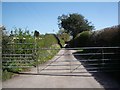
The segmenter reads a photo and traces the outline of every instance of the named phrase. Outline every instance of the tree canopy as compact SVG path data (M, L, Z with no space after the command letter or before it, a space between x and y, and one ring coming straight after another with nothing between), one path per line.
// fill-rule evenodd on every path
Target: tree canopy
M74 13L72 14L66 15L58 16L58 25L60 29L63 28L64 28L65 32L66 32L72 35L73 37L74 38L75 38L77 34L82 32L83 31L89 31L95 28L94 27L94 26L90 24L92 23L87 21L89 20L85 19L85 17L80 14Z

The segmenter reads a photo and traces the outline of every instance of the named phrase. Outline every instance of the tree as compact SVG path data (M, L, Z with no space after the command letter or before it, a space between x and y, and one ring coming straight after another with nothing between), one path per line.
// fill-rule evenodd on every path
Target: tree
M61 35L61 34L65 33L65 30L63 28L59 30L57 34Z
M35 30L34 35L35 37L39 37L39 32Z
M77 34L82 32L83 31L88 31L94 29L94 26L89 24L91 24L91 22L88 22L88 20L84 18L85 17L81 15L76 13L74 13L72 14L59 16L58 19L58 25L60 29L63 28L64 28L65 32L66 32L72 35L74 40L74 38L75 38Z

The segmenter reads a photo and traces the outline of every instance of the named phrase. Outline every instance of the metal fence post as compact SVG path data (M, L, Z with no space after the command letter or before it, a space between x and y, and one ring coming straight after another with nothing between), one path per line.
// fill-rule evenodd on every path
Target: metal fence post
M39 69L37 56L37 37L35 37L35 55L36 59L35 57L36 61L35 59L36 63L37 73L39 73Z
M104 69L104 49L102 47L102 66Z
M0 27L0 79L2 82L2 60L3 62L2 57L2 27ZM0 89L2 89L2 83L0 83Z
M70 59L70 73L72 73L71 61Z
M70 73L72 73L72 59L70 59ZM71 53L70 52L70 54L71 54Z

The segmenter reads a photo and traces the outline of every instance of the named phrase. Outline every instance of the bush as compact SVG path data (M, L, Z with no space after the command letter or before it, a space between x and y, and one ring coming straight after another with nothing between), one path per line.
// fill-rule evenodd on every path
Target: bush
M80 46L84 47L87 46L92 47L90 46L99 47L104 47L102 46L109 47L120 47L120 25L116 26L108 28L103 29L98 31L88 32L88 31L80 33L81 34L78 34L76 38L74 38L76 39L69 42L69 43L71 47L82 47ZM110 54L104 54L104 59L110 59L105 61L104 62L103 66L106 68L100 69L104 71L107 70L112 70L115 72L109 72L108 75L111 75L113 78L113 75L116 79L120 80L119 78L120 66L119 68L120 64L120 49L104 49L104 53L116 53L112 55ZM95 60L95 63L98 63L98 64L102 63L102 60L99 60L103 57L100 55L96 55L92 56L89 55L85 56L81 56L82 58L87 59L98 59L98 61L96 62ZM95 50L90 49L86 49L86 50L81 51L83 52L77 52L80 53L95 53L101 51L98 49L93 49ZM100 66L101 68L102 64ZM88 63L90 63L89 61ZM94 63L93 61L92 63ZM114 71L115 70L117 71Z
M115 27L106 28L102 30L98 31L96 31L92 32L91 39L92 46L120 46L120 39L119 41L120 37L120 30L119 26L113 26Z
M70 41L69 43L72 48L73 46L76 47L83 47L90 46L88 47L92 46L96 47L97 46L101 47L102 46L120 46L120 25L116 26L113 27L107 28L100 30L91 32L89 31L83 31L83 32L78 34L75 38L75 39Z
M3 55L2 62L3 60L2 64L3 68L2 66L3 76L4 74L3 79L4 80L8 79L12 77L13 73L10 72L19 72L24 71L30 69L28 68L32 66L36 66L36 64L41 64L51 59L58 51L59 50L40 50L40 48L60 48L60 45L59 47L58 42L54 36L55 35L49 34L37 36L39 37L36 40L36 45L37 49L35 54L35 38L27 31L24 32L24 31L20 29L16 29L13 34L13 30L12 33L10 35L4 34L3 37L2 46L3 50L2 53ZM6 57L4 54L18 54L18 55L19 56L12 56L14 55ZM31 54L33 55L28 57L23 55L24 56L19 55L19 54ZM36 63L36 58L39 61L37 62ZM26 43L30 43L31 44L26 44ZM28 67L24 67L24 66L28 66ZM12 68L13 67L15 68Z
M83 31L83 32L78 34L75 38L74 40L70 41L70 46L73 47L82 47L89 46L90 41L91 33L90 31Z

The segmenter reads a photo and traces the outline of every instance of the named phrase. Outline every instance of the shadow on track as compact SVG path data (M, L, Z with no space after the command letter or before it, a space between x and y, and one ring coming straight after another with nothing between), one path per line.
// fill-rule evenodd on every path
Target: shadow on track
M84 62L85 58L84 57L77 55L74 54L80 54L80 52L76 52L72 54L74 55L74 56L80 63L81 61L81 63L92 76L104 87L107 88L104 90L109 90L111 88L118 88L115 90L118 90L120 87L120 83L113 78L108 75L109 72L108 71L106 75L106 71L105 73L103 69L103 71L99 68L99 64L94 66L95 65L90 65L88 64L95 63L97 62L91 62L87 61L89 62L85 61ZM96 68L98 69L93 69ZM89 69L90 68L92 69ZM91 72L92 71L94 72Z

